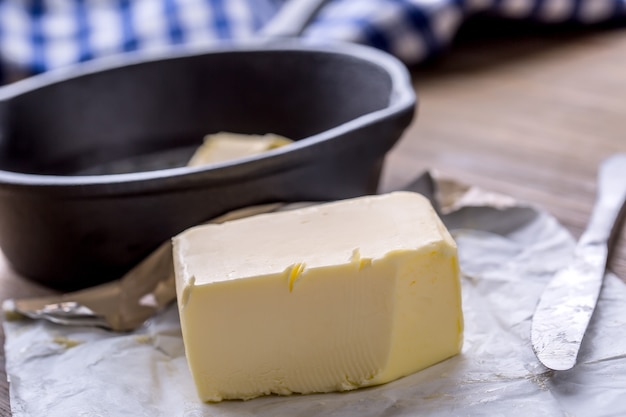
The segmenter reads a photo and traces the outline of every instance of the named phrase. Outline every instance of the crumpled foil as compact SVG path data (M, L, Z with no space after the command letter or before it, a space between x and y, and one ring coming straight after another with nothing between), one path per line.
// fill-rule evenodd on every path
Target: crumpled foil
M516 203L505 196L486 194L470 187L448 204L440 204L443 219L459 245L465 321L465 343L461 354L424 370L384 385L342 393L263 397L248 401L228 401L216 404L204 404L199 401L187 366L176 305L168 304L133 332L118 333L91 326L63 326L44 320L5 321L7 372L9 378L12 410L15 417L48 416L170 416L193 417L242 416L416 416L626 416L626 319L626 285L611 273L607 275L600 299L580 352L578 365L569 371L555 372L543 367L534 356L530 342L530 320L541 291L555 272L569 261L575 241L556 220L541 210ZM426 176L410 188L440 196L446 187L434 188Z

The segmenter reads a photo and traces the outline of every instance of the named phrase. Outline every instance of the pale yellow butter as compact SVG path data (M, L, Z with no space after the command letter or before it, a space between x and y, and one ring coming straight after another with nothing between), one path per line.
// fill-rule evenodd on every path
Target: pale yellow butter
M187 166L197 166L233 160L258 154L290 144L292 141L282 136L274 134L256 135L250 135L224 132L215 134L204 136L203 143L194 153L188 162Z
M190 229L174 238L174 257L179 310L188 362L200 397L205 401L220 401L224 399L250 399L261 395L341 391L385 383L420 370L459 353L462 345L463 321L456 245L428 201L421 194L397 192L379 196L363 197L283 212L259 215L218 225L207 225Z

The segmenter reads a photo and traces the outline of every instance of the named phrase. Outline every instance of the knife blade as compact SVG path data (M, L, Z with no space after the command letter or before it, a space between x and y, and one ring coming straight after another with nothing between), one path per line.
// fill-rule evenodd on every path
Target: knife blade
M531 343L537 358L548 368L555 370L570 370L576 363L579 349L600 293L607 264L611 239L614 235L615 225L619 223L626 198L626 154L616 154L606 159L601 163L598 174L598 182L596 199L588 225L575 246L573 258L567 267L557 272L543 291L535 310L531 324Z

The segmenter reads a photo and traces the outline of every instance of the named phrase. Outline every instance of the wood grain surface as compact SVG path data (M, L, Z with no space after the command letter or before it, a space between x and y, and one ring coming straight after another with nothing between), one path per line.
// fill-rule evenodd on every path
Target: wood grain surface
M522 24L507 26L486 24L486 28L469 27L447 55L412 72L420 103L417 118L401 141L388 157L382 188L388 191L408 182L424 169L433 169L447 176L493 191L501 192L542 207L558 218L575 237L579 237L587 222L595 197L597 167L602 160L613 153L626 151L626 30L614 27L586 29L544 29ZM626 282L626 234L623 229L608 267ZM491 39L495 32L498 40Z
M563 28L546 30L527 25L475 21L463 29L459 37L444 56L413 70L414 83L420 99L419 113L414 123L388 157L380 190L388 191L402 187L427 169L493 191L504 193L539 206L554 214L577 238L585 226L594 200L596 168L602 159L615 152L626 152L626 31L615 27L594 28L589 30ZM0 299L39 295L48 291L15 275L0 256ZM626 233L622 233L609 267L626 281ZM8 386L4 377L4 354L0 359L0 416L10 416Z

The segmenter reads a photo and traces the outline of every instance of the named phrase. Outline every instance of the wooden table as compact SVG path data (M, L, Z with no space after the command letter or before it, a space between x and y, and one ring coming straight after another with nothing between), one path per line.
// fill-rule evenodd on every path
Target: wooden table
M402 187L426 169L434 169L443 174L489 190L504 193L540 206L553 213L577 238L585 226L594 198L596 168L601 160L612 153L626 150L626 31L614 29L540 31L527 27L474 24L462 32L461 39L443 58L413 71L420 102L419 117L389 156L381 187L383 192ZM0 257L0 299L44 294L47 290L17 277ZM626 233L622 233L610 267L626 282ZM2 374L0 382L0 416L10 416L7 384ZM2 355L0 372L4 375L4 359ZM496 41L492 40L496 34L502 38Z
M597 166L603 159L614 152L626 152L626 31L613 28L596 28L592 30L542 30L522 25L505 28L492 25L477 28L473 25L462 33L459 41L446 56L429 65L413 70L414 80L420 103L417 118L397 147L389 155L382 186L384 192L400 187L425 169L433 169L453 178L493 191L504 193L544 208L555 216L577 237L583 232L595 197ZM609 267L626 282L626 234L623 229ZM497 32L502 39L485 40Z

